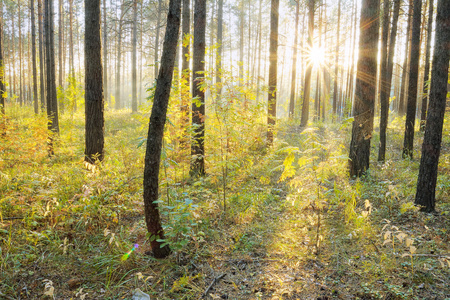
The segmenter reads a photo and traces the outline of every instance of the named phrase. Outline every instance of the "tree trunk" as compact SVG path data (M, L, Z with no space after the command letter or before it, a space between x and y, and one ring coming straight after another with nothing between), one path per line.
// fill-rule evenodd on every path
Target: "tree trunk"
M279 12L279 0L271 0L270 32L269 61L269 67L268 100L268 122L267 143L269 147L273 145L273 135L274 127L276 123L277 105L277 66L278 58L277 54L278 46L278 34Z
M432 31L434 2L433 0L430 0L429 7L428 21L427 30L426 53L425 59L424 76L423 89L422 102L421 113L420 130L423 131L425 130L425 126L427 114L428 98L428 85L430 69L430 59Z
M430 100L427 117L424 139L422 146L422 154L420 163L416 195L415 200L415 204L421 207L421 211L432 212L435 210L435 192L437 179L438 167L441 146L444 117L446 104L448 74L450 55L450 1L444 0L438 0L437 14L436 19L436 31L432 70L430 92Z
M193 80L192 94L193 99L192 108L193 141L191 147L191 168L190 172L192 177L199 176L203 176L205 173L205 150L204 146L205 126L204 122L205 116L205 96L203 86L205 66L205 59L206 7L206 0L195 0L194 23L193 63Z
M301 122L300 127L306 127L308 123L309 115L309 107L310 89L311 83L312 67L312 63L308 62L306 71L305 75L304 96L302 108ZM313 45L314 31L314 12L315 0L308 0L309 19L308 20L308 49L312 49Z
M104 156L104 106L102 69L101 44L101 0L85 0L85 94L85 141L86 145L85 154L85 161L92 163L103 160Z
M338 3L338 14L337 35L336 51L335 56L336 54L335 61L334 84L333 97L333 119L335 118L337 113L338 97L338 78L339 60L339 56L340 36L340 20L341 4L341 0L339 0Z
M261 92L260 90L261 82L261 67L262 47L262 4L263 0L260 0L259 3L258 24L258 35L259 33L258 40L258 56L257 77L257 82L256 95L257 103L259 103L260 96Z
M31 0L30 3L31 25L31 34L32 60L33 82L33 88L34 106L34 110L35 114L39 114L39 106L37 93L37 76L36 55L36 36L35 19L35 15L34 0Z
M390 8L390 0L384 0L382 30L381 49L380 88L380 141L379 148L378 161L384 162L385 160L386 139L387 117L389 107L389 96L390 90L387 89L390 84L388 86L387 69L388 43L388 34L390 22L389 14ZM393 47L390 45L388 46L391 48Z
M401 117L405 114L405 100L407 96L408 91L407 86L409 74L408 69L409 64L408 63L408 59L411 55L411 29L413 10L413 4L409 3L407 27L406 32L405 53L405 57L403 65L402 78L402 82L399 103L398 112ZM412 1L414 0L409 0Z
M17 0L18 10L18 38L19 46L18 44L19 50L18 48L19 56L19 103L21 106L25 104L23 92L23 80L22 82L23 77L23 73L22 52L22 30L21 13L21 0Z
M107 23L107 16L106 1L108 0L103 0L103 25L102 29L103 33L103 42L102 46L103 50L103 84L104 96L104 100L106 103L110 103L108 88L108 59L107 61L108 53L107 49L108 43L108 35L107 30L108 32Z
M42 0L38 0L38 19L39 41L39 58L40 80L40 89L41 107L41 111L44 111L46 103L45 92L45 85L46 79L45 81L44 59L45 61L44 54L44 48L43 43L44 45L43 24L43 23Z
M154 67L155 72L154 74L154 78L158 78L159 54L159 41L161 22L161 14L162 4L162 0L158 0L157 22L156 29L155 48Z
M121 10L119 22L118 35L117 50L116 81L115 102L115 109L121 109L122 105L121 100L121 72L122 56L121 58L122 52L122 37L123 19L124 11L123 6L123 2L120 3Z
M239 43L239 60L238 64L239 70L239 84L241 87L244 79L243 62L244 64L244 31L245 23L244 4L244 0L240 0L239 9L239 36L240 34Z
M138 104L137 103L137 52L137 1L139 0L134 0L133 3L133 26L132 45L133 49L132 50L132 104L132 113L136 113L138 109L137 108Z
M349 172L351 177L355 176L359 177L363 175L369 167L370 145L373 130L374 108L376 83L379 24L379 0L362 0L360 27L359 56L358 60L357 70L354 112L354 119L352 129L352 138L350 146L349 165Z
M417 93L418 77L418 73L420 53L420 38L421 14L422 0L414 0L414 9L412 29L411 50L410 61L409 63L410 67L409 76L408 97L405 128L404 143L402 158L408 158L413 159L413 152L414 130L416 111Z
M54 45L54 35L53 12L53 0L45 0L45 25L46 51L47 91L47 106L48 128L51 132L49 139L49 155L54 155L53 144L53 134L58 134L59 130L58 107L56 89L55 62Z
M162 143L172 80L178 39L178 35L180 24L181 4L181 0L170 0L166 31L161 62L161 69L158 77L149 125L145 159L144 178L144 194L145 216L148 231L150 235L150 242L152 247L153 253L156 258L166 258L170 253L170 249L168 245L161 247L164 239L164 234L162 226L158 207L158 203L154 202L158 200L159 173Z
M292 64L291 91L290 95L289 114L289 118L291 119L294 117L295 103L296 86L297 60L297 52L298 36L298 32L299 14L300 0L297 0L296 5L295 29L294 40L293 53Z
M185 132L185 137L180 141L185 146L187 142L189 117L190 86L190 46L191 42L190 31L190 0L183 0L182 21L182 65L181 96L182 100L181 111L181 125Z
M1 69L0 76L0 114L1 122L0 126L4 128L1 129L1 134L5 134L6 130L5 125L6 120L4 117L6 112L5 107L6 102L5 104L6 87L4 81L5 83L5 74L4 70L5 70L3 54L3 46L4 48L3 41L3 1L0 1L0 71Z
M63 55L64 35L63 28L63 14L64 16L63 9L63 0L59 0L59 15L58 24L59 22L58 31L58 48L59 70L59 80L58 84L60 88L63 88L64 84L64 80ZM64 104L63 99L60 99L59 108L60 106L60 112L64 114Z
M394 0L394 10L393 14L392 27L390 35L389 49L387 59L387 67L386 71L385 88L382 92L380 101L381 101L380 129L380 144L378 160L383 162L385 161L386 141L387 137L386 136L387 127L389 111L389 101L391 90L392 83L393 65L394 51L396 47L396 43L397 29L400 7L400 0Z
M223 0L218 0L218 10L217 31L217 46L216 67L216 79L217 91L218 99L220 99L221 92L222 88L222 82L221 84L222 74L221 75L222 67L222 57L223 45L222 47L223 39Z

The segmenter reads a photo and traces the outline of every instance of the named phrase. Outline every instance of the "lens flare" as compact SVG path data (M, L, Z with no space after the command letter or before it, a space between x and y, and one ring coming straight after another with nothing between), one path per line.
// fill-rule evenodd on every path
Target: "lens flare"
M128 259L134 250L138 248L139 246L138 244L134 244L133 248L127 253L125 254L121 257L121 261L124 261Z

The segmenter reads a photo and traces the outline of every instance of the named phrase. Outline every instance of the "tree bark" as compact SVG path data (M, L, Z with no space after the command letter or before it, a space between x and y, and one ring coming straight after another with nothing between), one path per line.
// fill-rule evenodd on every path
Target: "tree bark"
M436 19L436 32L431 79L430 94L430 99L425 130L424 140L422 146L422 153L419 171L416 195L415 200L415 204L421 207L421 211L432 212L435 210L435 192L437 179L438 167L441 146L444 117L446 104L448 74L450 55L450 1L444 0L438 0L437 14Z
M305 76L304 94L302 108L301 122L300 127L306 127L308 123L309 115L309 105L310 91L311 83L312 67L312 63L308 62L307 65ZM312 49L313 45L314 33L314 12L315 0L308 0L308 17L309 15L308 24L308 49Z
M298 32L299 14L300 0L297 0L296 3L295 25L294 43L293 50L292 66L291 85L290 101L289 106L289 118L291 119L294 117L295 105L296 83L297 63L297 52L298 36Z
M352 138L350 146L349 165L349 172L351 177L355 176L359 177L363 175L369 167L370 145L373 130L374 108L376 83L379 24L379 0L362 0L360 27L359 56L358 60L355 97L354 118L352 129Z
M403 153L401 157L413 159L413 153L414 129L415 122L417 96L418 74L420 51L420 38L421 16L422 0L414 0L414 9L412 29L411 49L410 62L409 61L410 68L409 75L408 98L406 116Z
M145 216L148 231L150 235L150 242L152 247L153 253L156 258L162 258L167 257L170 253L170 249L168 245L161 247L164 234L159 213L158 204L154 202L158 200L159 177L159 173L162 143L164 128L172 81L180 23L181 5L181 0L170 0L165 37L161 62L161 68L158 77L149 125L148 136L146 150L144 174L144 194Z
M6 113L5 106L6 102L5 104L6 87L4 81L5 83L5 70L3 52L3 46L4 48L3 41L3 1L0 1L0 114L1 122L0 126L3 127L1 131L1 134L5 134L6 130L5 125L6 119L4 119L5 113Z
M185 132L185 138L182 138L181 143L184 147L187 143L188 130L189 118L189 112L190 90L190 46L191 42L190 31L190 0L182 0L183 4L182 15L182 65L181 88L181 125Z
M85 92L85 141L86 145L85 154L85 161L92 163L103 160L104 156L104 108L103 85L103 74L101 54L101 15L100 0L85 0Z
M423 89L422 100L421 113L420 130L423 131L425 130L425 126L427 114L428 98L428 85L430 69L430 63L431 41L432 35L433 19L434 1L430 0L429 5L428 22L427 26L427 30L426 53L425 59L424 76Z
M121 9L119 22L118 35L117 49L116 76L116 81L115 102L115 110L120 109L122 108L121 97L121 79L122 49L122 37L123 19L124 11L123 4L122 0L121 0L120 9Z
M240 0L239 9L239 60L238 64L239 72L239 86L243 86L242 85L244 78L244 71L243 67L244 59L244 31L245 23L244 4L244 0Z
M267 143L269 147L273 145L273 133L276 122L277 106L277 67L278 57L277 53L278 47L278 34L279 12L279 0L271 0L270 34L269 59L269 63L268 104L268 122Z
M222 59L223 45L222 47L223 41L223 0L218 0L218 10L217 31L217 46L216 67L216 82L218 99L220 99L222 87L222 82L221 84L222 76L221 72L222 70Z
M193 77L194 75L192 91L193 96L192 111L193 139L191 147L191 163L190 172L193 177L205 175L205 150L204 146L205 126L205 96L203 87L205 66L205 50L206 44L205 40L206 26L206 0L195 0L194 23L193 63Z

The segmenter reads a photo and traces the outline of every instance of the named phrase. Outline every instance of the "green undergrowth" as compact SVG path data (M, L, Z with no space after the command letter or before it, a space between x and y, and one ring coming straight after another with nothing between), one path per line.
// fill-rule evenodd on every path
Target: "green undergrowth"
M173 250L169 258L158 261L151 257L143 213L142 187L146 128L149 108L142 107L143 114L130 115L128 111L106 112L106 160L96 166L83 164L84 122L81 113L61 117L61 134L55 144L55 156L49 158L46 151L45 117L30 118L31 111L16 109L8 122L8 131L0 147L0 299L129 299L136 288L156 299L199 299L214 281L213 287L208 291L208 299L307 299L311 298L334 299L445 299L450 297L449 281L450 147L450 127L446 121L437 188L437 214L422 214L413 205L420 153L421 133L416 133L414 161L401 160L402 119L392 119L388 133L387 161L383 164L376 162L378 136L374 134L370 171L363 179L348 179L347 161L351 119L338 124L315 123L305 130L292 123L283 121L278 127L274 146L269 151L264 148L264 120L259 118L261 107L252 107L241 121L233 113L240 110L231 97L229 104L214 107L205 142L207 146L207 177L195 179L189 178L189 152L177 127L179 116L173 108L168 122L162 157L159 204L167 241ZM238 122L239 128L228 125Z

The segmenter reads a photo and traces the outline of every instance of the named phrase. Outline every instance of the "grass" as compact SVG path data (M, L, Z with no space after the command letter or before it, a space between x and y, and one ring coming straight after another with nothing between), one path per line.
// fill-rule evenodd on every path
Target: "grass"
M216 124L207 136L208 176L198 180L188 179L188 150L180 147L175 138L166 139L161 174L161 211L169 242L176 251L167 259L159 261L148 255L149 247L143 215L142 190L144 147L138 147L146 133L147 116L143 115L130 116L128 111L108 112L106 118L106 159L99 167L87 169L83 162L84 140L83 117L79 112L73 118L62 116L61 135L55 147L56 156L49 158L46 152L45 118L30 118L31 111L15 109L0 147L0 299L130 299L136 287L156 299L200 299L214 279L226 274L209 289L208 299L359 299L450 299L449 245L450 183L450 127L446 121L437 190L437 215L419 213L413 206L422 134L416 133L415 160L401 161L402 119L393 119L388 132L389 144L386 164L376 163L377 135L373 140L370 173L360 180L348 180L346 167L351 126L318 123L302 133L295 125L286 122L279 125L277 139L272 150L262 152L258 139L243 147L239 139L246 139L237 129L226 142L224 138L225 127ZM140 245L125 260L121 259L136 243ZM227 144L227 157L217 150ZM175 126L168 125L168 132L176 132ZM224 194L228 210L223 211ZM407 238L414 244L407 245Z

